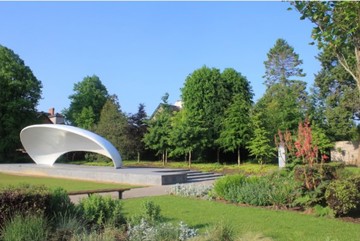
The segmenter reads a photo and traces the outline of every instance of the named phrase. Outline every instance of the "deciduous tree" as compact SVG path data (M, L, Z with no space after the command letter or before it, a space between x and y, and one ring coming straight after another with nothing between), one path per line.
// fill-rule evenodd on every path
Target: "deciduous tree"
M237 162L239 166L241 164L241 160L240 151L247 143L250 139L251 131L250 126L250 122L249 113L251 106L249 102L244 98L243 94L239 93L234 96L231 104L226 110L224 114L224 119L222 123L221 128L220 136L217 141L220 146L226 151L232 152L237 151Z
M192 153L199 148L203 146L206 143L201 143L202 139L201 138L201 134L205 132L204 124L195 116L188 116L186 109L182 109L182 110L176 113L172 119L171 124L172 126L170 134L170 141L173 147L173 148L170 154L173 156L183 155L187 156L188 165L191 166L193 156Z
M0 159L7 158L14 153L16 148L20 148L21 146L19 135L22 128L30 124L36 123L37 112L36 107L41 97L42 84L34 75L30 68L26 65L22 59L10 49L4 46L0 45L0 126Z
M171 119L171 111L170 107L167 102L169 94L168 96L167 92L162 98L163 102L160 107L159 111L153 116L153 118L148 121L148 126L147 133L145 133L143 140L146 146L151 149L157 152L157 154L161 154L164 166L167 161L168 152L170 147L170 143Z
M77 117L82 114L83 108L92 108L94 116L94 123L92 124L97 124L100 118L100 113L103 107L109 96L106 87L102 83L98 76L94 75L92 77L88 76L83 79L83 81L74 84L74 94L70 95L69 98L71 101L69 108L64 110L63 112L67 120L72 124L76 126L81 126L84 124L79 122L84 119Z
M357 88L360 93L360 3L356 1L295 1L290 3L301 13L301 19L308 19L316 25L312 31L312 37L317 43L319 48L333 53L336 57L339 63L352 77L357 85Z
M263 125L263 121L264 119L261 114L262 113L258 113L251 116L251 125L253 132L252 138L250 140L247 144L247 148L249 149L251 155L255 157L260 164L262 165L263 163L270 162L271 160L275 155L275 149L272 145L271 147L271 142L269 138L269 134Z

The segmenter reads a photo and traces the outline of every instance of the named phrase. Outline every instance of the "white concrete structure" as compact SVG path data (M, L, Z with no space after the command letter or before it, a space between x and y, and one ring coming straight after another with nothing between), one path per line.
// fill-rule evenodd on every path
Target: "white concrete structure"
M20 136L21 141L25 149L29 155L35 162L37 164L47 165L52 166L59 157L67 152L78 151L85 151L97 153L111 158L114 164L115 168L120 168L122 164L121 157L116 148L106 139L92 132L76 127L64 125L52 124L41 124L39 125L34 125L26 127L21 131Z
M278 149L278 158L279 168L284 168L286 165L286 152L284 143L280 143Z

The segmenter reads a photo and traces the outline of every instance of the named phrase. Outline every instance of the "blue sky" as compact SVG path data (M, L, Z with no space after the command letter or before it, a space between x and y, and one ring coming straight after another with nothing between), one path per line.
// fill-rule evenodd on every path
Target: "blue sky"
M255 94L255 101L264 94L263 76L265 71L263 62L267 59L267 54L278 38L283 38L294 48L304 63L302 67L307 75L304 79L310 87L313 83L314 76L320 69L320 64L315 57L318 53L317 47L309 45L312 25L309 21L299 21L300 14L294 10L286 11L290 4L285 2L0 2L0 44L11 49L23 59L43 85L42 96L37 110L46 111L53 106L59 112L70 105L68 96L73 94L74 83L80 82L86 76L97 75L110 93L118 96L122 111L135 114L140 103L145 104L148 115L156 108L165 92L170 93L169 102L173 103L180 98L182 88L187 76L204 65L222 70L226 68L234 68L249 80Z

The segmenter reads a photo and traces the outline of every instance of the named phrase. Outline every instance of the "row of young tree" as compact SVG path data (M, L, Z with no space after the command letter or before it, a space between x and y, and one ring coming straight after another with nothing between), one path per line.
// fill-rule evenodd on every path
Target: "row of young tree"
M160 110L149 121L142 103L136 114L127 114L122 112L116 96L110 94L97 76L88 76L74 86L74 93L70 96L71 104L63 112L70 124L94 131L110 140L120 151L125 158L140 158L149 148L161 156L166 163L168 155L172 158L186 158L189 162L194 159L199 159L215 161L235 159L240 163L243 157L253 156L261 162L271 161L275 153L275 144L274 137L280 129L295 133L299 122L308 118L311 122L314 142L323 152L328 149L333 141L341 140L358 139L356 123L359 117L360 41L360 4L356 2L291 2L292 6L301 13L303 19L308 19L315 23L313 37L317 42L321 52L317 57L323 67L315 77L315 84L308 93L305 82L300 79L306 75L301 68L302 61L292 47L283 39L279 39L268 53L268 58L264 63L266 92L257 102L253 104L253 92L249 82L241 73L231 68L221 71L215 68L203 67L196 70L187 77L181 92L183 107L178 113L172 111L165 95ZM0 159L4 159L16 149L20 147L19 132L25 126L36 122L37 114L36 107L41 96L42 84L20 58L10 49L0 45Z

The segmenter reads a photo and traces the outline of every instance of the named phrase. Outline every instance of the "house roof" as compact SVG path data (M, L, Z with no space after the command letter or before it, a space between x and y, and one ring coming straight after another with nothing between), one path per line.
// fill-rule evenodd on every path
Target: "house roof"
M163 107L165 106L169 107L171 112L177 111L176 112L181 110L181 107L176 105L167 104L163 103L160 103L154 111L150 117L150 120L154 118L157 113L161 112Z

